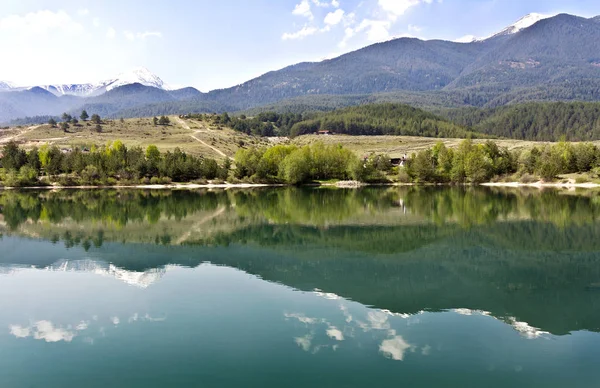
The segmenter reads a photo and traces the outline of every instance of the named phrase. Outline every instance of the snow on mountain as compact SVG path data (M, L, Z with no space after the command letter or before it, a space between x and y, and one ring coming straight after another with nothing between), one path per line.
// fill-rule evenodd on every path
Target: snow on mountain
M544 14L532 13L523 17L513 24L512 24L501 31L491 36L494 37L514 34L533 25L541 20L549 18L557 15L555 14Z
M143 67L139 67L127 72L122 73L113 78L95 83L71 84L39 85L39 87L48 91L57 96L67 95L83 97L88 97L97 96L115 88L126 85L137 83L147 86L155 87L160 89L169 90L166 84L159 77ZM12 84L0 81L0 91L7 91L15 89Z
M455 42L460 43L468 43L484 41L491 38L502 36L511 35L517 33L522 30L530 27L541 20L550 18L557 15L555 14L546 14L532 13L523 17L516 22L510 25L499 32L486 37L480 38L473 35L467 35L462 37L455 40Z
M9 91L16 87L14 86L15 85L7 81L1 81L0 79L0 91Z
M111 82L107 84L106 89L108 91L121 86L137 83L147 86L155 87L161 89L165 89L165 85L163 81L157 76L144 67L140 67L132 70L128 72L118 75L116 79Z
M44 270L62 272L85 272L107 277L112 277L125 283L140 288L147 288L158 281L164 276L168 269L167 267L161 268L151 269L144 272L138 272L125 270L108 263L87 259L71 261L65 260L53 264L45 268Z

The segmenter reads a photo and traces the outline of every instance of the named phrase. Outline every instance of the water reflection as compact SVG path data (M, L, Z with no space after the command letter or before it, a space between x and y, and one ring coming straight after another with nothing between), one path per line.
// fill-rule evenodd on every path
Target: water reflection
M158 283L172 267L196 267L205 262L235 268L265 280L316 294L328 300L351 300L405 317L424 311L446 311L459 308L456 314L492 315L528 337L537 338L547 332L562 335L581 330L600 331L600 202L595 192L580 193L528 190L492 190L472 188L399 188L350 190L290 189L234 191L114 191L0 192L0 228L3 234L0 273L31 266L51 271L84 272L115 279L144 290ZM328 339L348 338L339 323L331 323ZM300 335L302 347L315 341ZM355 323L374 326L373 320Z

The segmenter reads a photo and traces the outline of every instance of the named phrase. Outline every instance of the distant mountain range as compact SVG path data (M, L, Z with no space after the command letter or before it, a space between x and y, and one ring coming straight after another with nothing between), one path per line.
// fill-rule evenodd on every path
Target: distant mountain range
M235 87L203 93L193 88L170 90L159 77L142 68L118 76L113 79L93 84L48 85L25 88L15 86L8 82L0 82L0 122L6 122L19 117L60 114L64 111L75 113L84 108L90 112L112 117L147 116L161 114L196 113L256 109L267 104L269 109L291 111L323 110L369 102L387 101L407 103L422 107L448 108L470 106L491 108L523 101L538 101L571 100L600 101L600 16L590 19L564 14L549 17L532 13L489 38L465 43L436 40L424 41L412 38L403 38L377 44L322 62L298 64L265 74Z

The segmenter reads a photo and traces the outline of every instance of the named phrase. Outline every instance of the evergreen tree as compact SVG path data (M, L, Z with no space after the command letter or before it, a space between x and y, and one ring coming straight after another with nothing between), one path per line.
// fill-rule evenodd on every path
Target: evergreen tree
M89 117L89 116L86 110L82 110L82 112L80 116L80 118L82 121L86 121Z

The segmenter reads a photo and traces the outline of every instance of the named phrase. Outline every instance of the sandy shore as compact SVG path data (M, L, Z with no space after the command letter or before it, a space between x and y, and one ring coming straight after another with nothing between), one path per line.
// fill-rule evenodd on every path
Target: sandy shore
M575 189L579 188L586 189L591 189L600 188L600 184L592 183L576 183L572 181L561 183L563 182L554 183L536 182L532 183L508 182L489 183L485 183L481 186L492 187L507 187L518 188L522 187L543 188Z

